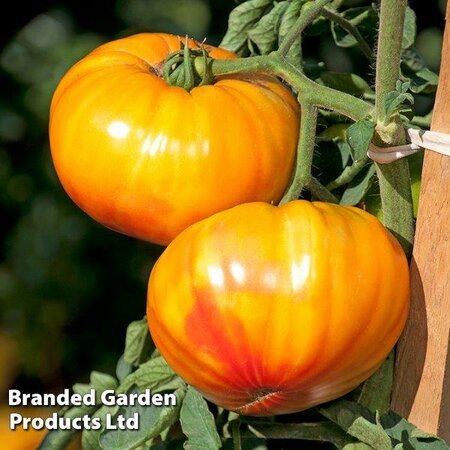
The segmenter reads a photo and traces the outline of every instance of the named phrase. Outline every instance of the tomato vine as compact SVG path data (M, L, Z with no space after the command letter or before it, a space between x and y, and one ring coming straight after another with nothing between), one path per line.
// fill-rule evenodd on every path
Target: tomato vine
M400 74L400 66L405 13L407 5L407 0L383 0L381 4L380 17L380 28L378 40L378 51L376 71L376 115L379 143L383 146L399 145L406 143L404 128L397 113L388 122L388 126L380 125L385 119L385 100L390 91L394 91ZM407 255L411 255L414 233L413 208L409 169L407 160L400 160L387 165L376 164L380 187L383 210L384 223L393 233L401 243Z
M296 20L284 35L277 49L262 54L235 59L215 59L208 57L204 48L192 51L186 46L168 57L162 70L166 81L190 91L196 86L211 82L216 78L225 75L266 73L279 78L289 85L296 94L301 107L300 130L294 174L280 204L287 203L300 197L304 189L308 190L313 198L332 203L339 203L338 189L359 177L370 161L365 153L372 139L380 148L405 143L402 101L392 107L393 98L398 100L404 93L397 83L401 76L402 40L407 0L381 0L379 13L380 21L376 57L376 83L374 95L356 95L319 83L308 77L300 63L302 56L301 42L303 31L321 17L338 25L353 38L367 59L374 57L371 47L354 22L338 11L343 1L322 0L303 2L278 2L274 8L289 10ZM128 448L148 448L147 443L161 435L163 424L168 430L180 417L182 430L188 441L188 448L220 448L222 440L233 439L235 449L241 449L243 440L250 437L281 438L328 441L339 448L389 449L401 442L404 434L412 439L418 432L412 425L389 411L389 401L393 370L393 355L350 399L341 399L317 409L323 420L314 423L288 424L255 421L223 410L213 417L202 397L187 386L172 370L157 352L152 354L146 320L133 323L128 330L126 350L117 368L118 385L106 376L93 376L89 385L76 386L80 392L92 386L99 390L113 382L116 392L126 392L136 386L140 389L175 390L183 401L181 409L167 411L153 423L152 428L131 442ZM408 161L404 160L385 165L375 164L380 186L384 223L397 238L408 256L411 252L414 228L411 189ZM323 184L313 172L319 110L331 111L352 120L355 124L346 128L348 150L354 160L336 178ZM105 432L83 432L84 448L94 450L98 442L106 444L115 440ZM55 433L45 440L40 449L59 449L71 436ZM268 8L270 2L250 0L243 4L249 11ZM98 405L95 414L101 416L108 413L108 409ZM195 423L201 423L203 436L198 434ZM352 148L351 139L359 141L361 145ZM81 414L86 411L72 411L61 414ZM253 25L262 20L256 13ZM370 177L375 170L372 165L368 172ZM222 428L221 437L216 428ZM236 46L242 45L238 38Z
M336 202L336 198L312 176L311 169L316 123L316 106L334 111L356 121L371 118L377 122L375 141L381 146L399 145L405 143L405 134L397 110L388 121L388 125L381 125L385 120L384 107L386 96L395 89L400 70L401 50L406 1L384 0L381 3L376 76L376 98L375 105L346 93L319 84L306 77L299 68L292 65L286 57L287 52L308 25L324 12L324 7L331 1L323 0L317 2L298 18L293 28L283 41L278 50L267 55L244 58L236 60L206 60L199 58L195 60L195 69L200 74L206 70L205 63L213 76L243 73L256 73L265 72L278 76L293 87L298 93L298 100L302 107L301 126L302 131L298 150L296 174L281 203L297 198L303 188L307 188L320 200ZM377 165L385 224L399 240L407 254L411 253L414 230L413 225L413 211L408 162L404 160L385 165ZM347 172L344 181L348 182L366 162L365 155L362 160L356 162L352 171ZM347 26L354 35L365 53L367 53L367 45L358 32ZM340 17L334 12L333 19ZM329 9L324 15L330 15Z

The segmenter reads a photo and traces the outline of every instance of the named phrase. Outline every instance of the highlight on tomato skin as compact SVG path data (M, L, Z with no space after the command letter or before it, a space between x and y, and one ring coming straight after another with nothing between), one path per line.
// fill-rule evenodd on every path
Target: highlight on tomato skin
M114 230L145 240L165 245L188 226L219 211L250 201L278 202L284 193L293 169L299 130L299 106L291 92L275 78L264 74L223 76L208 85L195 87L189 92L181 87L169 85L162 77L161 66L167 56L180 48L179 36L159 33L143 33L107 43L96 49L72 67L59 83L52 100L49 125L50 144L55 170L66 192L79 207L100 223ZM211 58L222 59L238 58L234 53L207 45ZM189 39L190 48L198 48L198 43Z
M171 243L154 266L149 280L147 314L151 335L161 354L181 377L217 405L246 415L263 416L296 412L339 397L354 389L380 366L398 339L405 323L409 307L409 271L406 258L400 245L375 217L357 208L300 200L278 207L258 202L241 205L219 213L188 228Z

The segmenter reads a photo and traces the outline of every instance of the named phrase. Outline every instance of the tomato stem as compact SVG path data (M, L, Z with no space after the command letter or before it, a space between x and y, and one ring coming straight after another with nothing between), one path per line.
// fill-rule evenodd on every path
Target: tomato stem
M300 196L302 189L306 188L318 199L332 203L338 203L338 199L311 174L311 170L314 151L317 115L317 108L321 107L335 111L354 120L359 120L370 116L373 110L373 105L365 101L343 92L316 83L307 77L278 52L274 52L268 55L231 60L211 60L207 61L203 58L196 58L193 63L198 74L205 72L205 65L208 64L213 76L228 75L238 73L258 73L265 72L278 76L291 85L298 93L298 98L302 108L300 137L298 145L296 167L291 183L280 204L296 199Z
M290 184L279 205L281 205L298 198L302 192L303 188L308 186L312 176L311 171L312 166L315 142L317 119L317 108L310 104L304 103L301 111L299 139L297 149L295 170Z
M353 24L352 22L348 20L339 13L331 8L325 7L322 11L322 15L331 21L334 22L344 29L355 38L363 54L371 61L373 53L372 50L364 38L359 31Z
M162 73L165 80L169 85L181 87L190 92L194 87L212 83L214 79L209 68L207 52L202 42L197 50L189 48L189 37L186 35L184 43L180 41L181 49L168 55L163 64L163 68ZM194 58L202 57L205 61L203 73L199 73L194 67Z
M184 47L183 52L183 58L184 80L184 87L188 92L195 86L194 75L193 65L190 52L189 45L189 37L186 35Z
M371 115L373 109L373 105L365 101L346 93L319 84L310 79L279 54L275 52L269 55L271 61L272 73L278 76L295 88L299 94L300 103L307 102L316 106L331 110L357 121L366 118Z
M233 422L231 427L232 431L233 444L234 450L242 450L241 433L240 428L241 424L240 421L236 421L234 422Z
M268 55L230 60L219 60L215 59L209 60L209 66L214 76L228 75L239 73L269 73L278 76L292 86L299 94L300 103L308 103L315 106L335 111L354 120L359 120L370 116L373 110L373 105L365 101L343 92L319 84L310 79L277 52L274 52ZM204 71L205 61L201 58L195 58L194 63L195 70L201 75Z
M400 66L402 49L401 45L402 41L404 22L407 0L382 0L380 14L380 29L378 39L378 46L376 72L376 115L377 127L376 131L377 145L382 146L400 145L405 143L405 134L398 114L392 118L387 126L382 124L385 120L384 113L384 101L387 94L395 89L400 75ZM380 187L384 224L398 239L409 257L411 253L414 233L413 206L408 161L404 159L388 164L376 164Z
M290 201L298 199L303 189L306 188L316 197L321 200L333 203L338 203L337 198L330 192L317 180L313 177L311 171L313 160L315 142L317 118L317 108L309 103L305 103L302 105L300 125L300 136L298 144L297 151L295 170L290 184L279 205L285 204Z

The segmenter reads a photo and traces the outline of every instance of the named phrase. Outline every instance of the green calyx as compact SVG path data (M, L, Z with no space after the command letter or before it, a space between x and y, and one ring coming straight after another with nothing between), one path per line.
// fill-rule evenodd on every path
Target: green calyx
M187 35L185 41L180 43L181 49L169 55L164 62L163 67L163 78L169 85L181 87L185 89L189 92L195 87L205 85L212 84L215 79L210 68L210 58L208 52L203 43L199 44L199 49L191 49L188 44L189 40ZM199 74L195 69L194 64L194 59L200 57L204 60L203 69L203 73Z

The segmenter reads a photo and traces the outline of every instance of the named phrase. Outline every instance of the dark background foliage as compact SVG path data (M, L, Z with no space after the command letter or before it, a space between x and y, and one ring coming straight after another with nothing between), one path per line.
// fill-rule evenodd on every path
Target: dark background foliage
M126 324L145 315L146 284L149 272L161 248L117 234L98 225L80 211L63 192L52 167L47 136L48 109L52 93L59 79L72 64L102 42L141 31L163 31L179 34L187 33L199 39L207 36L210 43L217 44L225 32L229 11L237 4L230 0L101 0L86 2L71 0L13 2L8 13L3 12L0 30L0 344L0 396L5 395L5 388L12 384L23 389L52 391L86 378L93 368L112 373L122 350ZM418 47L431 69L438 70L446 0L413 0L409 3L418 15ZM305 40L305 56L317 61L323 61L328 70L355 72L370 78L374 71L355 48L347 51L335 46L330 34ZM417 109L428 111L430 99L418 99ZM346 5L368 4L363 1L348 1Z

